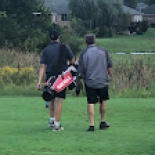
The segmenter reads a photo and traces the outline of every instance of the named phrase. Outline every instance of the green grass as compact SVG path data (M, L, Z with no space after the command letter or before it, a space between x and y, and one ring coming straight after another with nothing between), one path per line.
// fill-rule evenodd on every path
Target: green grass
M44 108L45 105L41 98L29 97L1 97L0 100L0 155L153 155L155 151L155 136L154 132L155 120L154 122L155 114L155 108L154 99L133 99L113 98L107 102L108 108L106 120L112 125L108 130L102 131L98 130L99 118L98 109L99 103L95 107L95 111L96 113L95 118L96 132L85 132L89 124L86 112L86 98L78 98L68 97L65 101L63 107L62 121L60 122L65 126L65 130L61 132L54 132L47 128L48 117L48 110Z
M111 38L97 39L96 43L101 46L104 46L110 53L123 52L129 53L132 52L139 52L143 51L150 52L155 52L155 29L151 29L151 28L143 35L139 35L123 36L119 36Z

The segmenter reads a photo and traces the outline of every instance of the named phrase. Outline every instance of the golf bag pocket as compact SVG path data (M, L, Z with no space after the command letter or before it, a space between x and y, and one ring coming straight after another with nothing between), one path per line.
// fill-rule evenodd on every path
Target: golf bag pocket
M70 85L73 81L73 77L71 73L69 72L64 72L63 75L59 75L58 77L51 88L57 92L59 93L60 92Z
M42 97L44 101L48 101L46 102L53 100L55 97L55 91L52 89L51 88L56 79L56 77L55 76L51 76L47 81L43 89Z

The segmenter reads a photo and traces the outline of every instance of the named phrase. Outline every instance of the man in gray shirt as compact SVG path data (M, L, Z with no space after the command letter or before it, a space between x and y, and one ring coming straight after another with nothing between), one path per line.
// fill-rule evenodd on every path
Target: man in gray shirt
M80 55L79 66L79 71L83 80L84 80L87 97L88 106L87 109L88 114L90 123L90 125L87 131L94 131L94 104L98 102L98 100L101 104L100 105L100 109L101 121L99 127L101 130L109 127L109 124L105 122L106 102L109 98L108 90L109 80L109 75L111 75L112 66L112 62L107 51L103 48L98 47L94 44L95 42L95 35L93 34L87 34L85 38L87 46L87 49Z

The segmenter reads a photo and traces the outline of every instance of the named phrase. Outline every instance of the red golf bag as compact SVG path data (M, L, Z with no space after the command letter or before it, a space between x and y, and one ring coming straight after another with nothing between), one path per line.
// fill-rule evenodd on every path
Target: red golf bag
M72 88L76 87L77 69L73 66L69 66L67 70L60 75L56 77L55 76L51 76L46 83L46 85L44 87L43 91L42 96L45 101L50 101L55 98L55 94L56 92L58 93L62 91L66 88L69 87L69 89L74 89Z

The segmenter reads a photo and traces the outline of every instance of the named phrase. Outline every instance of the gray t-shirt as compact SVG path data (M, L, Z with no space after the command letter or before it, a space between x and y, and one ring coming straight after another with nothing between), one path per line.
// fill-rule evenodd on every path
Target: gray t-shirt
M84 80L87 86L95 88L102 88L108 85L109 85L109 79L108 68L110 68L112 67L112 63L111 58L110 58L108 53L104 48L98 47L93 44L94 45L90 45L80 56L79 65L79 70L80 74L84 76L85 77Z
M46 72L47 76L52 76L60 74L61 72L67 68L67 61L71 61L73 59L73 55L71 49L70 50L69 46L65 45L64 51L61 51L60 49L60 45L62 45L58 42L55 42L51 43L45 48L41 54L40 59L40 64L44 64L47 65ZM61 69L58 62L59 60L59 54L61 58Z

